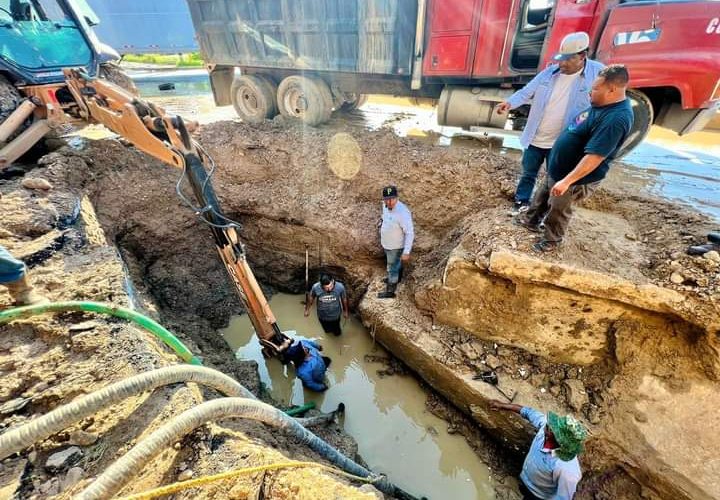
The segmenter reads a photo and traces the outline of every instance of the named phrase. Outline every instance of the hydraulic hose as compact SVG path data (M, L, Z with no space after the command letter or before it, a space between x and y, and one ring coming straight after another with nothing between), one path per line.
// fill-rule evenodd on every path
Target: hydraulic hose
M0 435L0 460L31 445L65 429L100 410L133 396L158 387L181 382L193 382L210 387L227 396L239 396L247 398L255 398L250 392L234 379L216 370L200 366L184 365L176 365L142 373L112 384L60 407L20 427L12 429Z
M203 364L188 348L169 331L153 320L135 311L123 307L87 301L68 301L13 308L0 312L0 324L26 317L53 312L82 311L110 315L132 321L139 326L150 332L172 349L183 361L195 365Z
M370 471L349 459L280 410L259 401L243 398L221 398L198 405L174 418L136 445L126 454L110 466L87 488L77 497L82 500L97 500L110 498L127 484L151 460L169 446L193 430L207 422L233 417L239 417L262 422L283 432L307 446L338 467L353 475L373 479L373 484L385 493L406 498L413 498L392 484L384 477L375 475Z

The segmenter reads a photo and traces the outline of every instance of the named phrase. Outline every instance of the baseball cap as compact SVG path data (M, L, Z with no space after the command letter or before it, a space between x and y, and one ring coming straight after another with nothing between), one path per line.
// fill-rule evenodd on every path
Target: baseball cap
M398 196L397 190L397 186L387 186L383 188L383 190L382 195L383 199L394 198Z
M553 58L554 61L560 61L569 59L572 56L588 49L590 40L588 34L584 32L576 32L566 35L562 40L559 51Z

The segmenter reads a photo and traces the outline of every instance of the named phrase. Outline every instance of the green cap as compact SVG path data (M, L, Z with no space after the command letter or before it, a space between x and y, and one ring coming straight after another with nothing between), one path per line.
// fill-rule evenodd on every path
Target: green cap
M557 442L560 447L554 450L557 457L564 461L570 461L583 451L583 443L587 436L587 432L583 425L574 417L569 415L561 417L552 412L548 412L548 424L554 435Z

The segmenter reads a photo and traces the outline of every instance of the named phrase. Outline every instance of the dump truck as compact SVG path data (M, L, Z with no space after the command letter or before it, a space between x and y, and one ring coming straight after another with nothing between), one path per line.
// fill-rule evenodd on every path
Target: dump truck
M436 105L439 125L522 130L527 117L527 106L502 116L494 112L496 106L550 63L566 33L585 30L591 37L589 56L606 64L618 63L628 66L635 125L622 151L627 152L644 138L653 124L684 134L701 129L720 107L720 2L672 0L220 0L187 0L202 54L208 66L215 103L234 106L240 118L253 123L282 114L315 126L327 120L333 111L354 109L363 103L367 94L382 94L432 100Z

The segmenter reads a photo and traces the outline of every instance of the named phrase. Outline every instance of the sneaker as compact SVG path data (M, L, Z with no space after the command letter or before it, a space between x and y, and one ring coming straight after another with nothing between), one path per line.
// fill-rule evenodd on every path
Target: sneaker
M542 229L540 225L531 223L521 214L513 218L513 224L523 227L532 232L541 233Z
M535 252L544 253L553 252L558 248L560 244L559 242L555 242L544 240L540 240L531 247Z
M515 201L513 207L512 213L515 215L525 212L529 209L529 202L521 201Z

